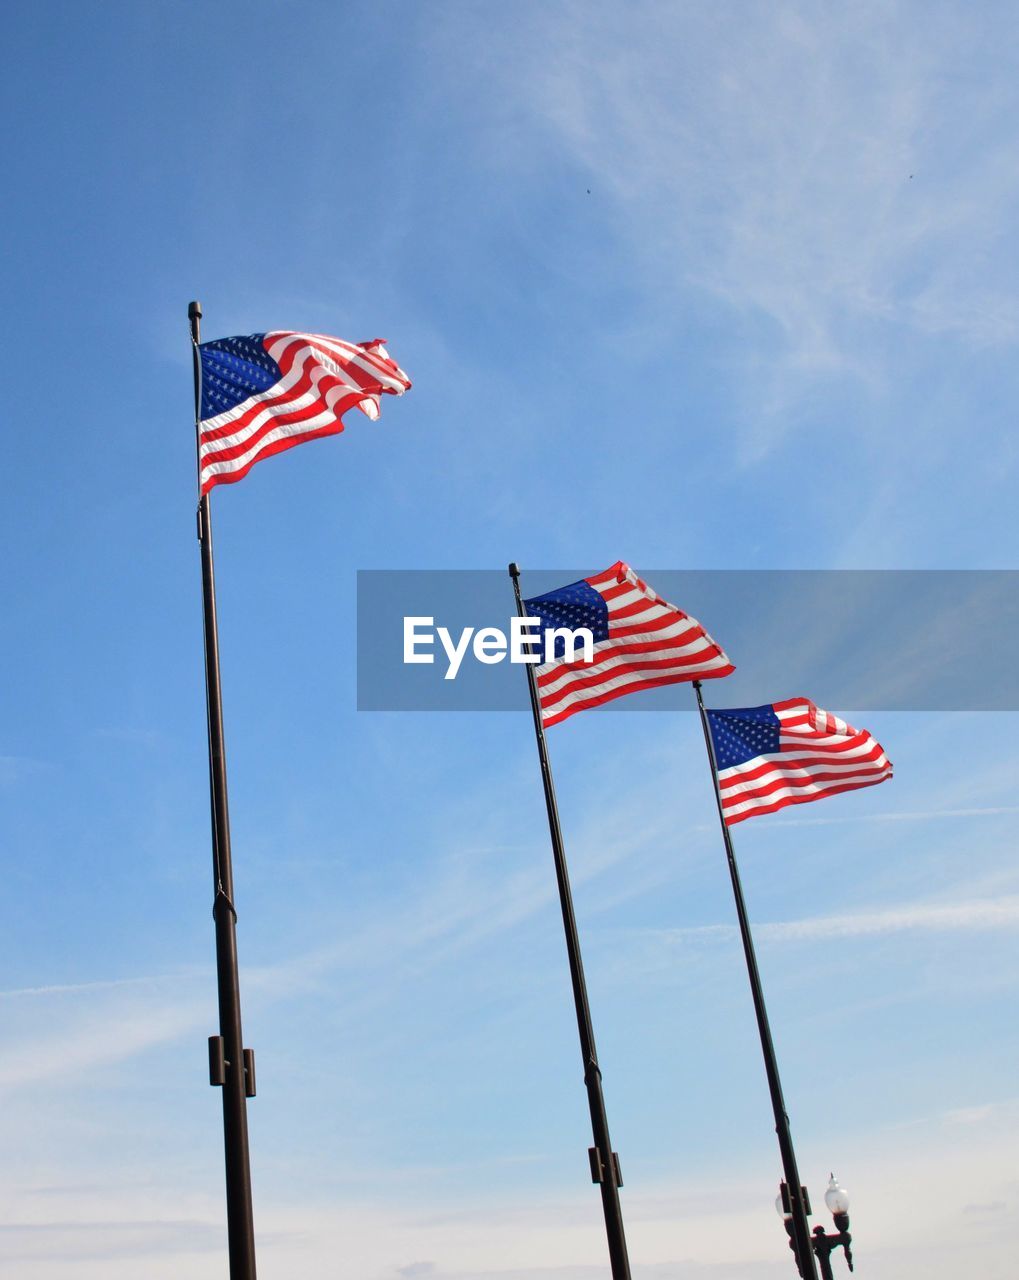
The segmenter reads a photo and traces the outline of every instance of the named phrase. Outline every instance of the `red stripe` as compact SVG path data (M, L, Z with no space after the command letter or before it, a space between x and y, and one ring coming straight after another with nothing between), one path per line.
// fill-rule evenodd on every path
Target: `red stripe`
M611 614L609 620L610 639L636 635L651 633L671 627L679 621L688 621L684 615L671 614L667 613L656 619L651 619L639 624L617 627ZM692 625L680 635L706 637L703 628L698 625Z
M543 710L542 721L546 728L565 720L578 711L604 704L626 694L646 689L688 681L690 676L677 676L652 679L633 683L618 689L609 691L599 696L584 700L546 718ZM704 671L697 679L708 679L726 676L734 670L732 666L714 671Z
M692 655L652 656L627 663L618 663L610 667L602 664L602 669L593 672L589 667L585 675L582 669L574 672L560 688L542 695L550 699L557 699L564 690L589 687L608 682L620 676L634 671L672 668L681 666L702 668L707 660L716 655L700 651ZM549 685L556 679L561 679L562 671L554 671L546 674L552 678L541 677L544 684Z
M851 751L868 742L874 740L864 730L856 733L850 738L828 738L817 734L811 735L790 735L780 734L780 750L784 752L808 749L825 753L838 754Z
M280 383L274 384L274 388L280 388L278 394L260 400L248 407L243 414L227 423L213 428L207 428L201 431L201 440L203 445L245 429L260 414L267 411L274 412L278 406L284 406L312 389L312 381L310 369L307 365L300 379L292 386L283 388Z
M371 344L350 344L321 335L304 334L293 331L275 331L262 338L266 349L282 347L276 361L285 380L300 363L296 383L249 405L239 417L225 424L199 431L200 447L207 448L221 440L250 431L241 442L200 455L200 485L203 495L217 484L234 483L244 477L256 462L316 438L338 434L343 431L342 414L369 399L379 400L382 394L395 394L398 389L379 380L384 377L406 391L411 382L392 360L366 348L381 343L373 339ZM332 414L330 421L263 444L268 435L279 428L298 428L324 412ZM247 454L253 454L241 465L221 473L210 473L211 466L235 461ZM305 395L311 397L311 404L301 407L289 407ZM333 340L350 351L334 351L324 344ZM254 432L249 429L262 414L266 419ZM342 378L331 370L338 368L343 374Z
M289 425L306 420L324 411L330 411L339 416L364 399L366 394L363 390L353 389L332 374L321 375L314 390L310 371L285 394L252 406L244 415L229 424L201 433L202 446L247 429L255 419L264 414L269 415L257 430L246 435L243 441L208 454L203 460L203 466L212 461L223 460L242 454L276 426ZM314 396L309 404L289 410L285 407L307 394ZM326 397L336 389L341 393L330 410Z
M735 669L698 623L654 593L619 560L607 570L583 579L605 599L608 613L608 638L597 645L593 662L579 660L554 662L537 679L543 723L548 728L581 710L605 704L632 692L693 680L725 677ZM680 624L680 634L668 637L659 634ZM706 662L721 659L726 665L708 670ZM607 687L626 677L640 677L614 688ZM564 702L580 697L566 707Z
M618 624L620 620L630 619L656 611L659 615L668 617L673 625L678 622L689 621L686 615L661 601L650 601L642 597L628 605L609 609L609 624ZM703 630L697 624L691 623L691 628L695 630Z
M585 663L581 658L569 663L559 662L538 677L538 685L548 684L561 678L564 672L584 672L591 674L601 670L609 670L606 664L616 657L643 654L667 655L671 651L683 649L689 642L677 637L676 640L633 642L618 645L613 643L597 651L593 662ZM688 656L698 659L719 654L717 646L706 644Z
M277 362L285 376L292 368L299 358L309 351L321 358L318 362L312 359L312 363L321 366L321 360L340 366L362 390L382 390L382 385L377 377L357 364L357 353L352 353L345 358L323 346L308 335L295 335L295 340L287 345ZM364 357L368 353L359 353Z
M719 785L723 791L748 781L753 781L773 771L782 774L792 771L807 771L813 768L821 768L831 765L832 761L823 757L816 757L783 764L772 761L766 761L754 769L746 772L719 779ZM872 767L873 762L883 755L883 750L878 742L874 742L872 751L844 763Z
M321 369L322 365L309 354L305 359L299 380L274 397L261 400L252 406L241 416L224 425L201 431L202 444L240 432L262 412L278 412L277 406L283 406L312 391L314 384L312 374L315 369ZM293 335L302 341L290 343L277 361L284 377L290 373L300 352L314 351L322 353L335 364L339 364L361 390L374 394L382 394L390 391L363 370L344 362L309 340L306 335ZM327 390L341 385L348 394L356 395L355 388L350 388L332 373L327 373L318 386ZM397 377L395 364L389 372L393 378ZM326 408L323 394L319 409Z
M664 610L671 617L673 622L682 621L685 616L659 601L651 601L643 597L641 597L624 606L610 607L610 621L615 622L648 613L653 610ZM627 593L631 594L631 589L627 585Z
M202 482L200 493L205 494L218 484L233 483L243 478L254 465L262 459L313 439L341 433L345 427L341 421L337 420L335 422L296 436L286 437L271 443L261 450L241 468L235 471L214 474Z
M553 692L541 696L542 706L553 706L567 696L573 693L602 686L622 676L644 671L667 670L682 665L693 669L681 674L676 674L672 677L675 681L694 680L705 669L703 654L682 660L665 658L636 663L621 664L601 674L585 677L575 676Z
M246 440L249 444L271 428L271 422L284 423L288 420L297 421L320 412L327 407L325 396L334 388L341 388L345 399L352 396L355 402L363 397L364 391L351 388L330 373L320 377L316 388L310 370L319 367L312 364L294 386L275 396L252 405L239 417L229 423L201 432L201 442L203 446L246 430L260 415L269 414L268 419ZM293 404L306 394L313 397L310 404L287 410L286 406Z
M324 400L317 400L310 405L290 412L273 412L261 426L242 440L225 448L204 453L202 457L202 469L206 468L213 463L230 461L244 455L270 433L280 427L290 427L312 419L327 411L332 413L336 420L366 397L363 392L354 390L335 402L330 410Z
M599 583L620 583L621 576L628 570L628 566L622 561L618 561L603 572L584 579L587 583L596 589L601 590Z
M801 696L797 696L772 703L773 709L777 714L795 707L800 707L807 710L812 709L816 710L816 706L811 699Z
M799 759L762 760L759 768L745 773L733 774L720 780L722 787L734 785L740 781L754 778L770 771L774 771L781 774L793 774L840 767L844 773L847 768L869 768L875 766L884 753L880 744L872 739L872 747L866 752L852 757L809 756Z
M411 389L412 383L391 357L379 355L373 348L385 345L385 340L377 338L358 343L350 343L338 338L319 334L293 334L299 338L305 338L335 362L344 363L348 360L363 360L376 369L379 375L400 382L405 390ZM348 348L345 354L338 354L328 347L329 342L337 343L344 348ZM284 331L277 331L273 338L291 336ZM366 376L370 376L370 371L366 371Z
M747 801L772 794L776 791L788 787L805 789L820 783L829 782L846 781L856 778L872 777L886 772L888 765L883 765L877 768L871 767L863 769L838 772L819 772L800 778L787 775L778 775L760 785L723 797L723 807L736 806Z
M878 784L892 776L890 770L885 774L868 780L826 788L818 794L807 796L789 796L765 805L755 806L740 814L725 816L725 822L728 827L751 817L770 813L793 804L805 803L839 793Z
M634 585L627 580L620 582L613 582L611 586L600 587L596 588L602 596L606 603L611 606L612 602L625 595L630 594L636 589Z

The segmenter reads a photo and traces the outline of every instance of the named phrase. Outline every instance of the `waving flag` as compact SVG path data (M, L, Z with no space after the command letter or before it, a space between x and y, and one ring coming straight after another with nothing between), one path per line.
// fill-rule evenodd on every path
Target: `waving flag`
M602 573L523 602L527 616L540 618L541 643L534 648L544 652L546 634L552 629L589 627L594 639L592 662L565 659L565 638L555 639L554 660L535 667L543 725L548 728L581 710L607 702L631 692L666 684L725 676L735 670L726 655L697 621L662 599L621 560Z
M408 377L390 357L381 339L358 344L323 335L280 331L208 341L199 346L201 377L201 420L199 430L200 491L205 494L216 484L239 481L258 460L312 439L343 431L342 414L356 406L372 420L379 418L382 393L400 395L412 386Z
M773 812L783 807L881 783L892 776L892 766L879 743L866 730L858 730L805 698L798 697L759 707L706 711L713 744L725 824L730 826L752 816Z

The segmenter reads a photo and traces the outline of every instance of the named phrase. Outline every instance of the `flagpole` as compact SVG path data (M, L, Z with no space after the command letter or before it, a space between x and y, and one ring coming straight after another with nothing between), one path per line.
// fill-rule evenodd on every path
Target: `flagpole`
M204 646L208 732L214 890L213 914L215 926L220 1034L209 1039L210 1084L222 1086L230 1280L256 1280L256 1268L246 1104L247 1097L255 1094L254 1059L252 1051L243 1049L234 898L221 692L212 535L209 495L200 496L198 511L198 535L201 550ZM193 351L196 428L196 444L201 418L200 302L192 301L188 309Z
M808 1212L798 1171L771 1032L738 868L730 829L725 822L714 745L704 704L700 681L693 681L712 776L715 795L727 858L768 1082L789 1202L793 1230L791 1237L799 1271L804 1280L818 1280L808 1220Z
M553 779L549 761L533 664L526 664L528 683L566 941L595 1147L589 1149L592 1180L600 1185L613 1280L630 1280L630 1270L619 1193L622 1183L618 1155L612 1150L582 959ZM518 615L525 618L519 583L519 567L514 563L508 566L512 578Z

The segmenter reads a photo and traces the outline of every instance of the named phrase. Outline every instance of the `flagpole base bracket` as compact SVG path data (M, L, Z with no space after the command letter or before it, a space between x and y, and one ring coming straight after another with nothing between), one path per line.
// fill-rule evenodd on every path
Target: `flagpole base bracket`
M253 1050L249 1049L243 1049L243 1063L245 1086L245 1095L248 1099L256 1096L255 1060Z
M211 1086L225 1086L227 1077L227 1064L225 1056L225 1040L221 1035L210 1036L208 1041L209 1059L209 1081Z
M210 1085L216 1087L226 1086L227 1072L230 1065L225 1056L225 1040L222 1035L210 1036L208 1041L209 1057L209 1075ZM252 1049L243 1049L243 1064L245 1096L252 1099L256 1095L255 1057Z
M591 1171L592 1183L601 1185L606 1179L606 1169L600 1153L597 1147L591 1147L588 1152ZM611 1156L615 1185L622 1188L623 1182L618 1154L614 1151Z

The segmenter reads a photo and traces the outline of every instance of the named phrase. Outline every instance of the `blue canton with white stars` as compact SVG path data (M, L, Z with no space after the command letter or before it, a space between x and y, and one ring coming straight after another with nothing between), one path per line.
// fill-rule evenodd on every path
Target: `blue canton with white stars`
M718 771L745 763L759 756L780 752L780 722L772 704L753 708L735 708L723 710L706 710L713 742Z
M524 602L526 614L541 619L541 643L533 643L533 651L544 653L545 637L549 630L555 628L568 628L572 630L582 627L588 628L592 633L595 644L609 639L609 612L607 602L585 579ZM556 637L553 657L559 659L565 657L566 643L564 637Z
M214 417L231 409L253 395L267 390L282 378L280 367L270 356L263 345L264 333L215 340L199 346L202 373L201 420Z

